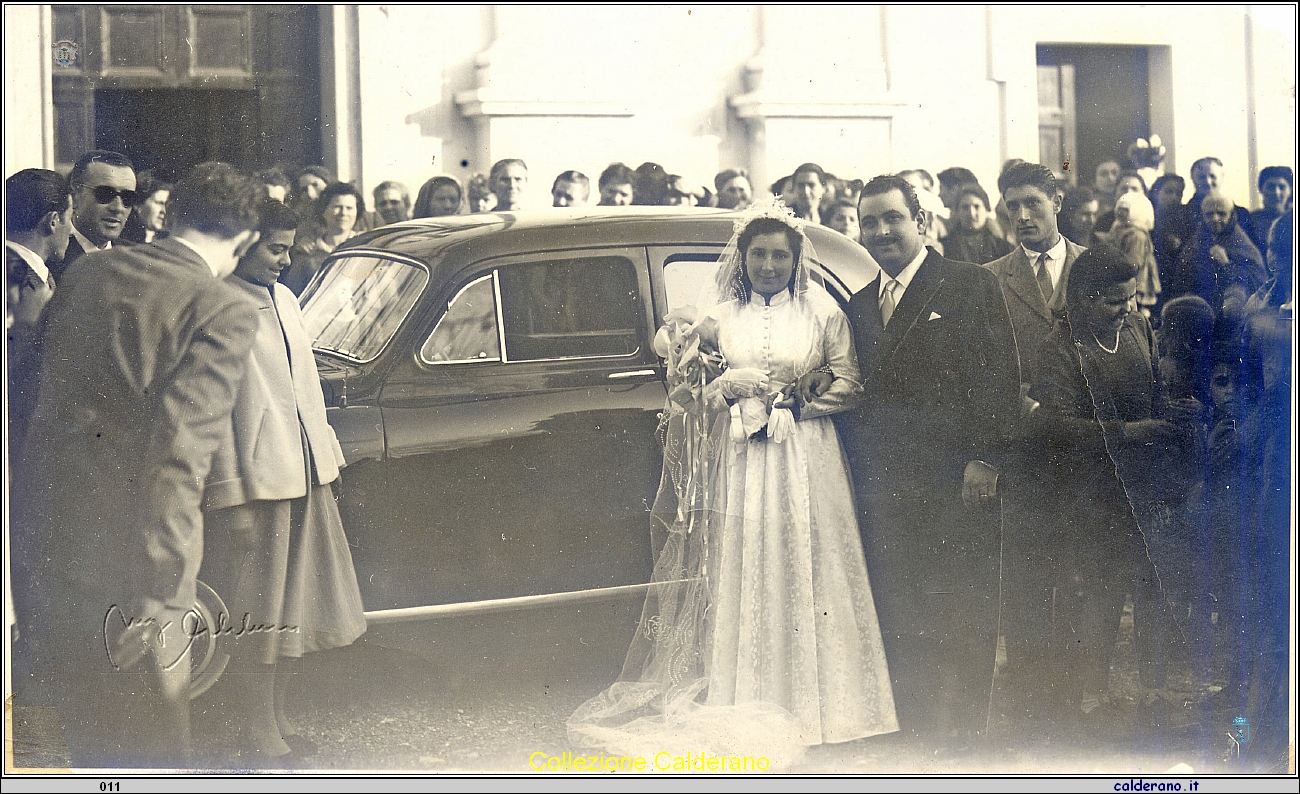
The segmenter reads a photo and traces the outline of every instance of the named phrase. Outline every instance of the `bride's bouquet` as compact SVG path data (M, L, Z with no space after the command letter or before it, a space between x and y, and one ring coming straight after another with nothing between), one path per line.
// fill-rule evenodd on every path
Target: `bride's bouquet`
M707 315L701 319L695 306L684 306L670 313L656 336L654 345L656 353L667 361L667 377L670 402L686 413L702 415L708 406L707 385L721 374L727 364L719 350L718 335L719 327L716 319Z

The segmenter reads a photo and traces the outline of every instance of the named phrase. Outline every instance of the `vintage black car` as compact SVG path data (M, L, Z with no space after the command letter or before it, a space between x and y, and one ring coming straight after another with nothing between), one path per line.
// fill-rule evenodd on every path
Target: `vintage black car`
M668 311L693 302L733 232L733 213L655 208L592 208L434 218L391 225L358 236L330 256L302 296L304 315L316 352L330 417L347 457L340 503L366 608L372 622L390 622L598 596L645 586L652 568L649 510L660 480L661 452L655 431L666 400L665 370L650 343ZM818 226L807 231L819 257L813 274L842 302L874 278L877 268L862 246Z

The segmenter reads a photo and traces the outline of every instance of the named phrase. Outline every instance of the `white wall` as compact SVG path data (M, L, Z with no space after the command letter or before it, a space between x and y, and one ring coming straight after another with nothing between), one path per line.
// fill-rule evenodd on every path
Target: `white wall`
M1172 130L1154 130L1173 142L1169 163L1184 175L1193 160L1212 153L1225 161L1227 191L1243 205L1254 199L1251 165L1295 162L1294 7L1200 6L839 6L811 9L744 6L704 7L426 6L360 6L358 10L363 178L367 189L387 177L403 180L413 189L438 172L464 177L503 157L522 157L531 165L530 206L548 206L550 181L560 171L575 167L593 178L613 159L635 166L649 159L702 184L723 167L744 166L773 178L806 160L816 160L842 176L869 178L879 171L922 167L934 172L953 165L969 166L990 189L1005 156L1037 160L1036 43L1114 44L1168 47L1171 96L1164 97ZM790 118L768 122L765 160L756 163L748 126L727 103L748 91L760 66L764 95L786 102L902 103L892 117ZM455 97L476 90L510 109L470 119ZM1254 63L1255 141L1248 136L1247 57ZM1253 14L1249 51L1245 14ZM1152 92L1161 90L1153 70Z
M53 56L49 31L50 17L47 6L22 6L6 4L3 9L5 38L4 57L4 172L6 176L26 168L50 168L52 160L52 127L48 116L52 111L50 104L49 71Z

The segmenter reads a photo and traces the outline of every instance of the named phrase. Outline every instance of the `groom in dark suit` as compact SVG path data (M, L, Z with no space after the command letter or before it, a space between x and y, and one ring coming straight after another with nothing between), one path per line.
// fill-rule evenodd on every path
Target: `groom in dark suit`
M966 748L986 726L996 646L1000 541L997 483L1005 440L1019 407L1019 368L1014 337L1002 291L993 275L979 266L950 261L924 246L922 209L912 186L902 178L881 176L864 186L859 203L862 241L882 268L881 276L851 298L849 308L866 394L862 408L842 414L838 423L855 482L860 524L902 731Z

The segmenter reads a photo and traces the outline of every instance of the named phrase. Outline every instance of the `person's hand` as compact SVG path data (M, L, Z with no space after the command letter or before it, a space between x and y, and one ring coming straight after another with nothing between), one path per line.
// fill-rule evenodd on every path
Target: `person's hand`
M796 388L796 384L791 384L782 389L773 403L772 408L774 411L778 409L785 409L791 411L797 406Z
M769 382L767 373L755 368L733 368L725 371L717 380L720 392L728 399L735 399L760 396L766 392Z
M1032 399L1029 395L1030 384L1026 383L1022 383L1020 389L1020 421L1027 420L1034 411L1040 407L1040 403Z
M826 393L831 387L834 381L833 374L822 371L812 371L801 377L796 385L795 392L800 402L806 404Z
M1167 401L1165 408L1165 418L1176 423L1188 423L1196 421L1202 417L1204 410L1202 403L1193 397L1187 397Z
M1211 464L1216 469L1222 470L1233 466L1240 453L1241 440L1236 421L1231 419L1223 419L1218 422L1211 432L1208 441L1211 454Z
M968 508L986 507L992 504L997 497L997 489L998 469L982 461L974 460L968 463L964 471L962 495L964 505Z
M1221 245L1216 244L1210 247L1209 252L1210 256L1220 265L1225 265L1229 264L1230 260L1225 248Z

